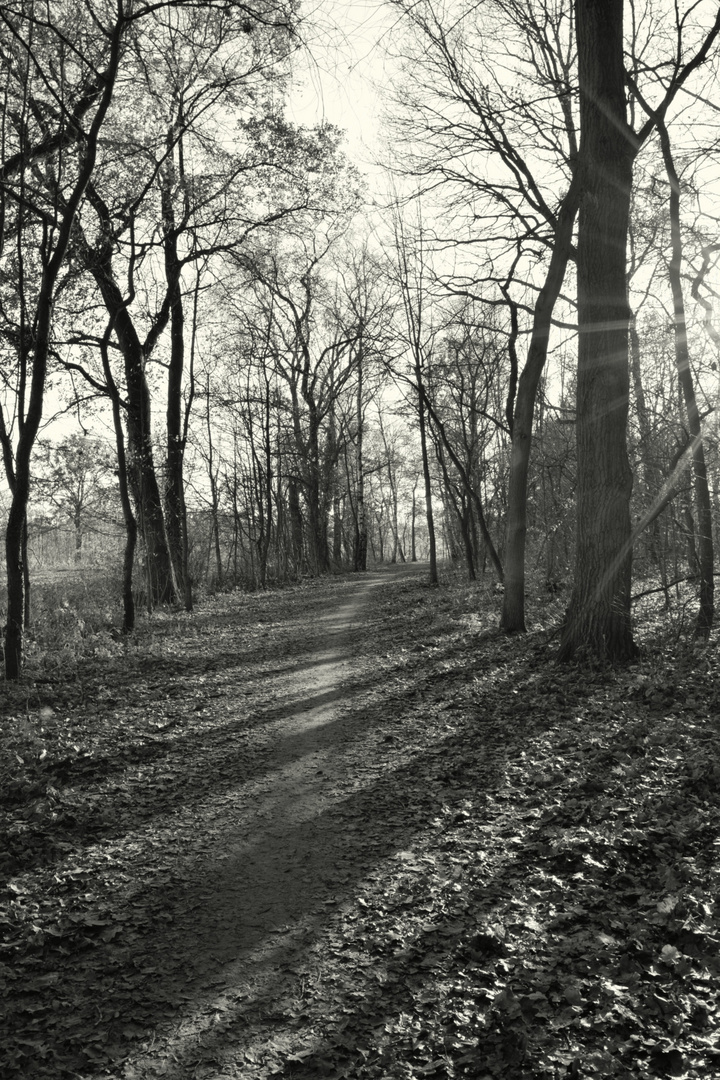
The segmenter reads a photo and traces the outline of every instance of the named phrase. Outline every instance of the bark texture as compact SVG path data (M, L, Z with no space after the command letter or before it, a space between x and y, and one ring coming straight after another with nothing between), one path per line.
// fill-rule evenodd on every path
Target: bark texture
M633 481L627 455L626 432L629 396L628 334L629 310L626 294L626 250L635 139L626 122L623 56L623 0L576 0L576 15L580 95L581 141L579 160L581 191L577 258L579 335L577 403L577 449L578 457L576 578L561 642L560 659L570 659L583 652L612 661L626 660L634 654L630 613L631 553L630 499Z

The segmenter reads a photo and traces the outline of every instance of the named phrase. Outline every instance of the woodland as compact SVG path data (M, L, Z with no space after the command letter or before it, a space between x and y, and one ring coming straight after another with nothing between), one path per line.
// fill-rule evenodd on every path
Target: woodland
M65 3L18 2L0 6L3 69L0 441L5 469L6 679L20 677L30 627L42 621L42 575L55 568L98 567L116 577L111 617L130 633L138 610L193 603L193 590L234 586L252 590L388 560L428 558L435 583L438 557L464 564L470 580L492 574L503 596L500 624L506 632L524 632L526 572L569 594L558 656L624 661L633 657L632 595L661 588L668 611L687 581L699 592L695 632L706 639L714 619L714 529L718 512L716 266L716 105L718 10L714 3L572 4L568 2L390 3L385 169L364 176L344 151L342 131L326 123L304 128L286 118L297 70L322 36L322 23L300 7L227 2ZM33 615L33 568L41 605Z
M385 21L372 50L383 76L376 160L361 167L341 126L293 121L292 100L318 64L344 63L342 16L297 0L0 0L0 432L5 580L0 744L0 1077L352 1078L718 1076L716 1016L719 704L713 580L720 516L718 83L720 7L715 0L385 0L367 5Z

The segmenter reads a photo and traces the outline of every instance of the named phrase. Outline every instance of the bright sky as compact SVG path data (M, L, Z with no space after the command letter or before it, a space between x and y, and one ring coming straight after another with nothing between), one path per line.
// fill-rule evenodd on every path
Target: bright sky
M348 134L348 152L361 169L369 168L379 152L380 118L387 76L384 60L384 44L397 18L381 0L310 0L305 9L306 22L304 37L307 47L307 63L297 67L296 89L291 96L288 112L293 121L311 126L325 120L345 129Z

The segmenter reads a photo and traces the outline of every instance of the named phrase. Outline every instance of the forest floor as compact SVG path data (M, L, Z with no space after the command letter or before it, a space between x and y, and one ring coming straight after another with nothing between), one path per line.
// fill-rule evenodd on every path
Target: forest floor
M194 614L155 615L125 641L99 630L74 652L36 654L20 684L3 686L0 730L0 1078L281 1080L418 1078L719 1077L720 664L716 647L686 644L676 622L658 621L649 602L639 623L642 657L627 669L559 667L552 661L561 600L534 597L530 633L509 638L496 632L498 599L489 589L452 580L432 590L421 568L404 567L310 583L263 595L227 594L204 602Z

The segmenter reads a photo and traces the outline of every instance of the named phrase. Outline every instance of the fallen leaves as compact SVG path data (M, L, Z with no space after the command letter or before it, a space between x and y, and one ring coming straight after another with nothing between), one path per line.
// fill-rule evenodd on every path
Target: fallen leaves
M5 880L0 896L0 989L7 1017L0 1059L4 1073L48 1080L109 1075L144 1080L159 1076L379 1080L407 1078L707 1077L720 1071L717 1022L720 955L717 917L720 731L703 703L717 700L718 672L709 651L678 658L675 672L658 679L653 655L630 672L555 669L540 633L512 639L485 633L495 615L467 617L468 604L483 611L488 599L458 586L434 591L431 609L421 580L407 576L374 591L352 636L352 672L334 710L312 734L278 742L279 720L301 708L293 683L323 641L316 615L346 598L349 584L336 580L264 597L217 600L195 619L160 620L125 653L83 669L75 682L29 686L3 723L0 802ZM249 898L231 838L261 828L266 818L283 823L252 858L268 865L266 893ZM309 784L301 822L275 816L285 762L307 762ZM243 942L239 923L258 941L251 972L234 962ZM283 918L273 917L278 882L287 882Z

